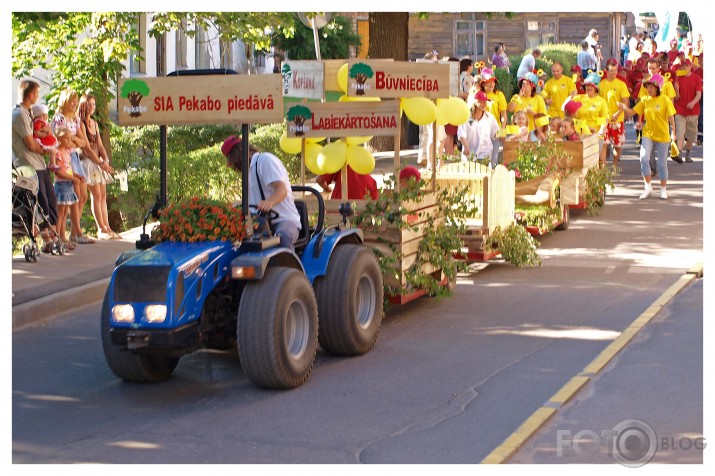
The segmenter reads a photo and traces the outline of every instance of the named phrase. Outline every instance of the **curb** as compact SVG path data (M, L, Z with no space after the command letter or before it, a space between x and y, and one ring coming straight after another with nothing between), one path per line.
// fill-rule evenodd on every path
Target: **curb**
M536 410L510 435L481 461L481 464L503 464L515 453L552 417L584 386L604 368L632 339L645 325L649 322L683 289L690 283L703 276L703 264L699 263L679 277L677 281L666 290L601 352L578 374L571 379L564 385L548 400Z
M93 304L102 300L110 280L110 277L63 291L58 292L35 300L12 307L12 330L15 331L52 318L58 315Z

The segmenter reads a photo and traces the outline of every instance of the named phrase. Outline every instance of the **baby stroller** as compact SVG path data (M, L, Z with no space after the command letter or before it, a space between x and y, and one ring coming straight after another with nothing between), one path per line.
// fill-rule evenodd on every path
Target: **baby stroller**
M46 226L56 235L54 228L42 211L38 201L39 182L35 171L29 166L20 166L16 167L13 163L12 208L12 237L19 237L27 236L32 242L23 246L23 253L27 262L39 261L40 251L37 241L37 236L40 231L40 225ZM50 246L50 250L53 255L64 255L66 251L65 245L56 240Z

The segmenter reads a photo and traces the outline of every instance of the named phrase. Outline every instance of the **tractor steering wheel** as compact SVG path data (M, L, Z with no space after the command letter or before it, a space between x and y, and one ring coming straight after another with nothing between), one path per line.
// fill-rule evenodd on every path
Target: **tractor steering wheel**
M272 209L267 212L258 211L257 209L257 205L248 204L250 210L251 209L255 210L255 213L251 213L254 215L262 216L267 218L269 220L274 220L278 218L280 216L279 213Z

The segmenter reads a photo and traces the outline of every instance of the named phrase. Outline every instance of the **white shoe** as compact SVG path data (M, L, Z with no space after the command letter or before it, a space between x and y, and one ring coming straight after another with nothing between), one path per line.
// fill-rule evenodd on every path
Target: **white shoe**
M644 191L639 197L639 199L645 199L649 197L652 191L652 187L650 185L646 185Z
M667 199L667 193L665 188L661 188L660 193L660 199Z

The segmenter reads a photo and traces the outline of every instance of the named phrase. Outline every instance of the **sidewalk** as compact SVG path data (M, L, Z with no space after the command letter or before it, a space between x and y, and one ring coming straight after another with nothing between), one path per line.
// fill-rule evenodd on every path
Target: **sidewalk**
M65 256L42 254L38 262L27 262L22 255L12 257L12 299L13 329L40 321L50 316L60 314L102 299L117 258L121 253L133 249L141 233L141 227L121 233L122 240L98 240L93 244L77 245L76 249L68 252Z

